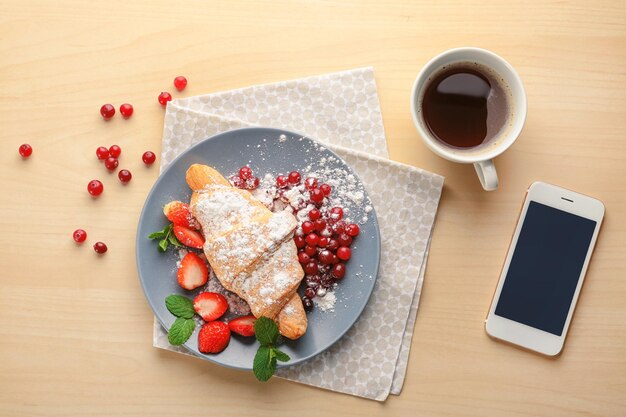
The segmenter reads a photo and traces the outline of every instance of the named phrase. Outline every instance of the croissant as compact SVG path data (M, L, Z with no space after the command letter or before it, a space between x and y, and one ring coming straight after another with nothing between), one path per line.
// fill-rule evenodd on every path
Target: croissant
M301 300L296 291L305 274L297 258L297 249L292 238L297 222L293 215L287 212L273 213L247 191L233 187L218 171L206 165L194 164L187 169L186 180L193 192L190 203L191 212L202 227L205 237L204 251L220 283L228 290L235 293L248 303L255 317L263 316L276 320L281 335L296 340L306 332L307 319Z

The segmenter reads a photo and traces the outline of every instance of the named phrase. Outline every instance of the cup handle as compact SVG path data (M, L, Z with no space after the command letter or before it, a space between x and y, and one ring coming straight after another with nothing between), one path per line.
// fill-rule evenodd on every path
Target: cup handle
M487 160L474 163L474 167L476 171L482 186L484 190L488 191L492 191L497 189L499 183L497 174L493 160Z

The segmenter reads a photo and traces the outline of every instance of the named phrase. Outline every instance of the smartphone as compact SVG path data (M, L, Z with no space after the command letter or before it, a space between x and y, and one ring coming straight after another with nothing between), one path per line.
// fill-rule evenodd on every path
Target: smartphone
M494 295L485 325L487 335L553 357L561 352L605 212L604 206L599 200L552 185L536 181L528 189Z

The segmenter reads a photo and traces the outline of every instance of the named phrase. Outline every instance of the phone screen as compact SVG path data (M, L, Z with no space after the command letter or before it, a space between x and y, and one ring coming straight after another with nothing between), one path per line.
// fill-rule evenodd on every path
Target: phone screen
M507 273L495 311L496 315L560 336L563 330L582 269L596 225L595 221L532 201L529 205Z

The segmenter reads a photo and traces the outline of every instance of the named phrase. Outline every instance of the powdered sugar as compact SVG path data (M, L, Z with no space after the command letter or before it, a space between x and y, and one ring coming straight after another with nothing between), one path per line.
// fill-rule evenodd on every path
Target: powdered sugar
M337 299L334 291L330 290L323 296L314 297L313 300L316 306L321 310L325 312L333 312L335 304Z

